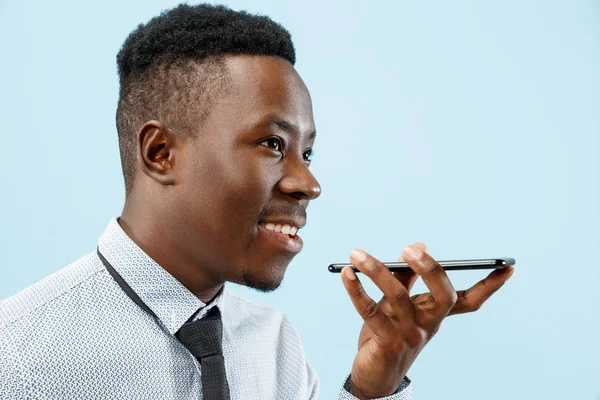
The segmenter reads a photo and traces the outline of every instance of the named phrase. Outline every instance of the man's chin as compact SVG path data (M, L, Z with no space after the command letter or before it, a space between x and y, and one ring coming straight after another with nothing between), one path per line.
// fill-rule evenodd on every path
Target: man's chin
M263 277L257 276L253 274L246 270L243 275L241 284L243 285L261 292L271 292L277 289L281 284L283 279L283 275L279 277Z

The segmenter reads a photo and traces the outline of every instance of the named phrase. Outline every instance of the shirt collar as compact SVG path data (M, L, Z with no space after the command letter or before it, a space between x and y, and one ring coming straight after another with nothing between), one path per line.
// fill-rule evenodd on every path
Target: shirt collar
M156 315L162 324L168 329L171 334L175 334L183 324L195 314L194 319L202 318L211 307L218 306L223 315L223 300L226 290L221 290L217 296L208 306L199 299L180 282L157 263L129 238L118 223L117 218L112 218L109 223L104 233L100 238L98 246L101 253L118 273L141 299Z

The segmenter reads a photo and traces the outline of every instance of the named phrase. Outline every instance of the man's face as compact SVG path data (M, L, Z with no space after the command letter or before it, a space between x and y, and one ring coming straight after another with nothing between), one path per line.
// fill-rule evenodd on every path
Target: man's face
M306 209L310 200L320 196L320 186L309 170L310 153L313 146L315 129L309 92L292 65L281 58L264 56L232 56L225 59L231 78L230 90L217 97L199 130L198 137L180 142L182 147L177 166L180 184L173 187L174 215L181 228L175 241L181 245L178 250L195 261L198 268L215 280L235 282L262 290L273 290L279 286L289 263L302 247L302 239L293 231L306 223ZM291 226L291 233L278 233L268 228L287 231L286 224Z

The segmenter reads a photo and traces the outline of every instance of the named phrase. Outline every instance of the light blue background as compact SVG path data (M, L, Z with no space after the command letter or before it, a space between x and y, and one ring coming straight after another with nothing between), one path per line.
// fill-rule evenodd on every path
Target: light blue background
M318 133L313 169L323 187L323 196L309 207L309 225L304 229L305 251L294 260L279 291L265 296L239 287L246 296L285 311L300 333L309 359L322 378L321 399L334 398L354 358L361 323L338 277L325 271L330 262L345 262L352 248L361 247L383 260L394 261L406 244L423 240L437 259L512 256L519 260L512 280L477 313L448 319L411 368L415 399L596 399L600 397L600 237L599 233L600 39L600 7L596 1L396 2L302 1L228 1L233 8L268 14L291 31L297 50L297 68L312 92ZM120 214L124 196L114 119L118 90L115 56L126 35L139 23L176 4L171 1L30 1L0 0L0 121L2 148L0 215L2 219L0 298L9 296L93 250L110 217ZM450 275L456 288L466 288L486 275L482 272L455 272ZM379 292L370 284L368 291L379 298Z

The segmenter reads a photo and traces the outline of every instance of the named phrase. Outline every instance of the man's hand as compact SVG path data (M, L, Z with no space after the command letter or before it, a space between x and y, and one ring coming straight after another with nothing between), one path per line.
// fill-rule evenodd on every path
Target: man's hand
M403 254L398 261L405 261L414 272L392 273L384 264L361 250L356 250L351 253L350 260L354 266L371 279L384 294L383 298L377 303L368 296L353 270L347 266L342 272L342 279L355 307L365 322L359 336L358 353L353 363L351 375L351 393L361 399L369 399L387 396L395 392L419 353L438 330L443 319L449 315L475 311L511 277L514 268L509 267L491 272L486 278L467 290L455 291L445 271L427 252L426 246L420 242L404 249ZM412 296L408 293L419 275L431 292Z

